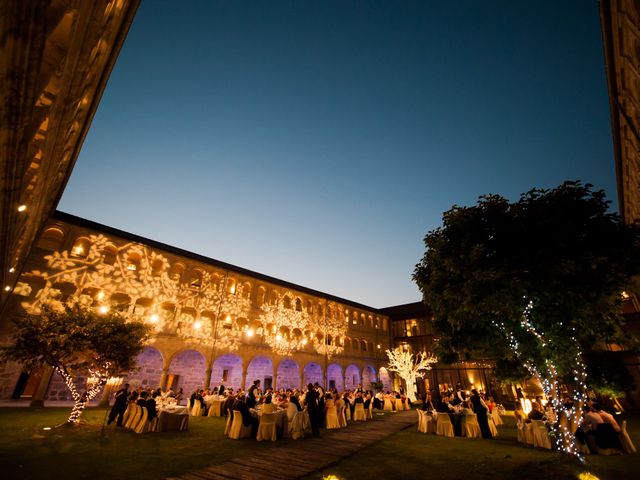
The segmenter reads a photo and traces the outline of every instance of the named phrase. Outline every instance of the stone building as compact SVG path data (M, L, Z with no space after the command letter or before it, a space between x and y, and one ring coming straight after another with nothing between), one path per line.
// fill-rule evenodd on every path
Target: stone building
M8 333L8 316L38 311L43 302L74 300L104 313L115 309L148 324L154 329L153 339L137 359L140 369L127 377L134 384L180 388L190 393L194 388L223 385L234 388L247 387L258 378L264 387L297 388L316 381L341 390L380 381L388 389L392 387L384 352L391 344L390 319L376 309L182 250L57 211L45 225L12 292L3 324L4 333ZM45 399L64 400L69 395L61 378L49 371L26 372L13 362L0 366L0 399L29 398L37 403Z

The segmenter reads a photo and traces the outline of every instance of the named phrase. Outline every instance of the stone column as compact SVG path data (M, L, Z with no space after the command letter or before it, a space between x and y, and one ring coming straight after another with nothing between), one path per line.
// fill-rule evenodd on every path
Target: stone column
M204 387L205 389L209 389L210 387L212 372L212 368L210 363L209 366L206 370L205 375Z
M242 371L242 377L241 384L240 388L245 389L246 389L246 384L247 370L247 366L246 368L243 364Z
M299 390L302 390L304 385L304 369L303 367L300 371L300 383Z
M275 368L273 372L272 383L272 388L275 390L277 387L277 371Z
M51 378L53 374L54 368L48 366L44 368L40 382L32 398L30 405L32 407L44 407L44 402Z
M163 367L159 383L159 387L163 390L166 388L166 384L169 372L169 370L168 365L167 367Z

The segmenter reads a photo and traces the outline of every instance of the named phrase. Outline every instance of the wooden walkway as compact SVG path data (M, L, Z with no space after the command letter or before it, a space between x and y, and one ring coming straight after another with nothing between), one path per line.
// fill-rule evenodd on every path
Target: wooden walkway
M306 437L307 438L289 442L286 446L274 446L246 457L236 458L223 463L175 477L170 477L165 480L289 480L303 478L314 472L332 465L360 450L397 432L412 426L417 426L417 416L414 410L395 413L388 413L383 416L375 416L373 421L350 423L346 429L321 430L321 438Z

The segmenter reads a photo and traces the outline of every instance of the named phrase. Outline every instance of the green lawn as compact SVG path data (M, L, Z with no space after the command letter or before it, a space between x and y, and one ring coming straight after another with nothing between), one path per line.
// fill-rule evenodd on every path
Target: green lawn
M104 438L100 433L105 409L89 409L82 415L86 423L78 428L56 428L48 432L42 428L63 424L67 417L69 409L55 408L38 409L20 408L0 408L0 461L3 479L37 480L63 477L67 480L110 478L114 479L159 480L165 477L191 471L259 450L286 445L292 440L279 440L275 445L270 442L230 441L223 436L224 420L220 418L191 418L189 432L138 435L126 430L107 426ZM391 476L404 479L466 479L484 478L491 479L550 480L558 478L576 479L579 472L589 471L604 479L638 478L640 470L640 455L615 456L589 456L587 466L580 466L559 454L526 447L516 442L514 422L507 418L507 424L500 427L501 437L491 441L476 439L446 438L422 434L413 427L392 436L347 458L335 466L313 477L319 479L324 475L335 474L342 480L361 480L365 478L387 478ZM640 432L640 417L630 421L630 435L638 447Z
M595 455L586 457L587 465L580 465L561 454L525 446L517 442L515 420L505 417L505 425L499 427L500 436L494 440L447 438L418 432L417 427L405 430L357 453L311 478L317 479L334 474L341 480L353 480L365 478L388 478L396 473L399 479L422 479L465 480L482 478L494 480L499 479L537 480L576 479L579 473L588 471L600 478L615 480L640 478L640 455L606 456ZM640 448L640 418L636 417L629 421L629 433L636 446Z

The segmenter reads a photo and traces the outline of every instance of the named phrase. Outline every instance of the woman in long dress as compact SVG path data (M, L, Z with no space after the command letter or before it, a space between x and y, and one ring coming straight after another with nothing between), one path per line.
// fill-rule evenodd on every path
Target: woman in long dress
M476 389L472 389L472 394L470 398L473 408L473 409L476 414L478 422L481 432L483 438L487 438L489 439L493 438L490 430L488 420L488 408Z

